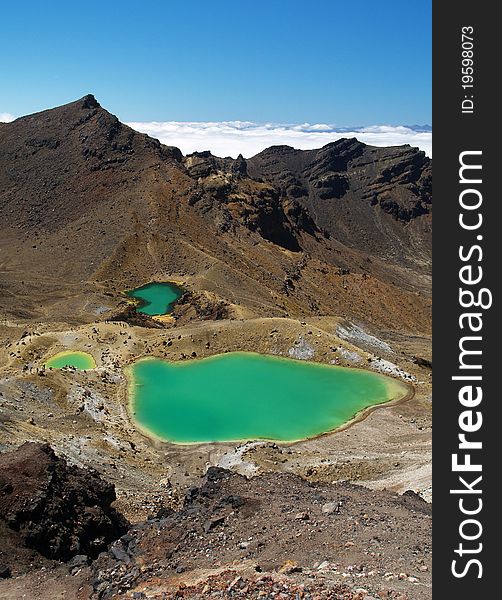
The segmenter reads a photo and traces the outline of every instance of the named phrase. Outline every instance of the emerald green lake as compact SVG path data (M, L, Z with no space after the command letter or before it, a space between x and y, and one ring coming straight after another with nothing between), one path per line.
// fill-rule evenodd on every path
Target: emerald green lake
M94 369L96 366L94 359L91 355L85 352L75 351L63 351L50 358L44 365L48 368L52 368L59 369L70 366L82 370Z
M337 428L349 421L363 409L405 396L409 389L395 380L372 372L242 352L235 352L198 360L182 362L170 362L159 359L141 359L128 368L130 408L138 425L147 432L167 441L178 443L187 443L265 439L281 441L291 441L312 437Z
M165 282L159 283L150 283L126 292L127 296L134 298L139 302L136 311L151 316L156 316L165 314L170 312L176 301L182 296L183 292L181 288L173 283Z

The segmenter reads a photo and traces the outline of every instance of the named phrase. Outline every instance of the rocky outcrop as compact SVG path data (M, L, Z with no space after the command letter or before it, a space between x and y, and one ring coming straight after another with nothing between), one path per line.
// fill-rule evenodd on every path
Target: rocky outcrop
M188 172L198 183L198 190L193 197L193 205L205 198L206 202L198 205L208 212L211 202L222 203L242 202L240 209L227 212L223 210L219 220L227 231L233 227L232 218L276 244L295 251L301 250L301 233L316 235L323 233L348 245L398 263L405 261L413 265L417 236L422 247L419 264L430 263L430 225L427 220L432 211L431 161L419 149L407 147L383 148L370 147L353 138L339 140L316 150L300 151L287 146L272 146L249 160L214 157L210 152L193 153L183 160Z
M333 484L310 483L297 476L284 473L263 474L250 479L219 467L210 467L199 485L188 489L181 509L161 508L158 514L127 528L127 522L109 506L114 498L113 486L103 481L96 472L69 466L46 445L26 443L15 451L0 455L0 527L3 541L0 551L0 577L8 578L12 567L16 575L24 575L22 586L26 589L47 589L45 582L59 575L61 588L74 589L73 577L78 576L80 589L88 589L85 598L105 600L122 597L164 597L206 598L209 591L233 590L232 597L248 598L251 591L283 592L292 600L303 590L322 598L334 598L335 591L347 600L359 600L362 581L377 597L390 597L398 589L402 598L425 599L430 595L431 531L431 507L412 491L399 496L395 493L374 491L344 482ZM58 563L36 561L40 554L68 562L65 567ZM62 581L64 567L72 576L67 584ZM37 550L37 555L22 554L28 546ZM49 592L37 596L44 600L52 598Z
M283 196L296 199L314 221L317 227L347 245L394 262L416 267L430 266L432 191L431 185L432 173L431 160L420 150L407 146L384 148L370 147L353 138L339 140L316 150L301 151L285 146L276 146L267 149L247 161L250 176L278 185Z
M212 174L216 174L220 171L232 174L238 177L243 177L247 176L247 163L240 153L237 159L228 158L220 158L212 155L211 151L205 151L201 152L195 152L184 157L184 163L191 177L198 178L202 178L207 177Z
M112 599L119 589L138 594L154 582L159 593L183 588L183 598L198 598L197 592L219 587L211 577L226 572L226 585L240 583L234 593L237 598L241 589L255 589L257 577L267 577L273 592L275 583L287 583L276 574L297 575L298 579L287 581L293 590L301 582L310 582L312 592L327 593L341 581L361 587L361 580L379 592L389 589L389 581L401 577L402 596L416 599L428 597L430 581L431 544L430 535L431 507L413 492L402 495L373 491L347 483L329 484L311 484L296 476L285 474L266 474L250 479L218 467L210 467L199 487L192 488L187 492L183 508L179 512L161 511L156 517L135 526L93 564L95 598ZM199 587L201 572L218 565L222 567L220 572L205 572L204 584ZM358 598L347 586L343 598ZM151 565L146 573L140 568L144 564ZM238 570L247 564L246 576ZM420 590L415 584L420 581Z
M210 152L198 152L185 157L185 165L189 173L197 182L191 196L190 204L205 214L211 214L221 232L231 231L235 232L239 226L243 226L279 246L297 252L302 248L301 239L303 234L318 235L319 231L305 209L293 198L289 198L281 193L277 186L261 182L247 176L247 163L241 155L236 160L229 158L221 159L213 156Z
M192 320L218 320L230 318L231 313L228 304L222 301L214 294L207 292L203 293L186 291L173 308L172 314L178 324L183 324Z
M102 479L97 472L68 465L64 459L57 457L49 446L36 443L25 443L13 452L0 454L0 527L4 532L8 530L9 539L16 539L18 545L33 549L46 558L67 561L77 554L94 557L107 548L108 544L125 533L128 523L111 505L115 499L114 487Z

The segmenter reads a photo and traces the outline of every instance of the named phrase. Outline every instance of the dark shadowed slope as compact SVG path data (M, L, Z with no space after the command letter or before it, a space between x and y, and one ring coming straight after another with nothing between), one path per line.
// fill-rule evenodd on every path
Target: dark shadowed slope
M422 151L408 146L384 148L370 147L354 139L343 139L329 144L318 150L303 151L284 146L268 148L248 161L248 172L255 177L260 177L280 187L282 194L296 198L307 210L318 226L329 232L331 236L347 245L396 263L427 271L430 267L432 194L431 185L431 162Z

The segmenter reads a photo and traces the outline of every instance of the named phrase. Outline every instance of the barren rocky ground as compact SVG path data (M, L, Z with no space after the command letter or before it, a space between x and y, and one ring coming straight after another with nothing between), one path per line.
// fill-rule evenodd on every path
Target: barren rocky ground
M26 444L18 450L1 456L0 523L5 541L0 556L3 571L9 570L14 577L0 583L0 598L22 598L33 589L39 598L51 597L43 589L57 576L61 597L90 598L198 598L211 597L262 598L425 598L430 597L431 546L430 541L431 506L412 491L403 495L373 491L348 483L310 483L295 475L269 473L249 479L225 469L211 466L198 486L190 486L178 511L163 505L156 514L126 530L126 522L110 505L114 495L100 493L107 485L95 473L68 466L46 446ZM105 534L118 539L95 558L106 542ZM39 544L44 530L50 543ZM54 562L58 559L67 561L65 566ZM74 547L73 558L67 551Z

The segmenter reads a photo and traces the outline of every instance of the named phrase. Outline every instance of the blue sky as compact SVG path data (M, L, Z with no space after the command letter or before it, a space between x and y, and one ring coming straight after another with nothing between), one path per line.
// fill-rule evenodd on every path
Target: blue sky
M92 92L101 104L125 121L208 121L241 120L286 123L329 123L341 126L358 125L431 123L431 0L220 0L68 1L21 1L2 3L0 46L2 61L0 87L0 111L19 116L71 101Z

